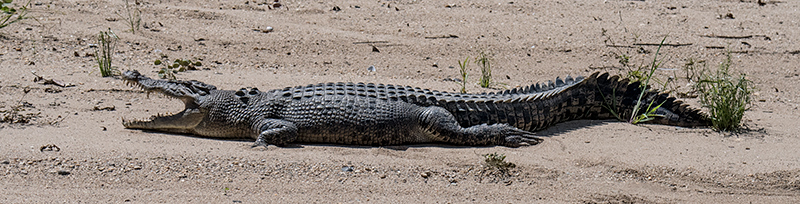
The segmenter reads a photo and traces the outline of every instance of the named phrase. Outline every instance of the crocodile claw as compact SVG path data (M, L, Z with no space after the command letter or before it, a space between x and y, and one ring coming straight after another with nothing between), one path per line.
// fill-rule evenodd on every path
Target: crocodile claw
M541 143L544 140L535 136L534 137L534 133L522 130L517 129L510 132L508 134L505 138L505 142L504 146L513 147L527 146L534 145Z
M251 148L255 148L260 146L264 146L264 148L268 148L269 144L262 140L257 140L252 146L251 144Z

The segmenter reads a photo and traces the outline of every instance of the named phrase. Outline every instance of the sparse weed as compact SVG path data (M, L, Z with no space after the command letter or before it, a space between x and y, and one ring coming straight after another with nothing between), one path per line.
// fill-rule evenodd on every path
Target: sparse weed
M661 85L665 90L672 78L669 78L665 81L660 80L652 77L652 72L653 68L652 64L649 66L641 65L637 66L630 64L630 56L623 54L615 57L620 59L620 63L627 71L626 76L630 81L630 83L638 82L642 83L646 80L653 80L660 85ZM660 65L660 61L659 64L656 64L656 70Z
M26 124L37 118L39 118L42 112L30 113L22 113L28 110L26 108L34 108L33 105L23 100L26 95L32 90L26 86L23 90L23 94L18 100L16 105L9 107L9 109L5 110L0 109L0 113L2 113L2 117L0 117L0 123L21 124ZM1 109L5 107L0 106Z
M491 84L492 71L491 68L490 61L484 52L481 52L477 58L476 56L475 63L478 64L481 68L481 77L479 83L479 85L483 88L488 88Z
M139 7L140 3L136 0L133 4L130 4L128 0L124 0L125 4L124 10L125 12L125 16L124 16L118 12L115 14L121 18L125 19L125 21L128 25L129 27L129 31L131 31L134 35L136 32L136 30L138 30L141 24L141 10Z
M648 79L648 76L647 67L643 66L639 66L638 68L634 69L629 69L626 74L627 78L629 79L631 83L638 82L642 82L647 79Z
M7 110L0 110L0 113L2 113L2 117L0 117L0 123L23 124L30 123L34 118L40 118L41 112L31 113L21 113L27 110L26 108L31 108L30 103L25 102L19 105L12 106Z
M175 74L189 70L197 70L197 67L202 66L202 63L198 61L184 60L180 59L176 59L170 64L165 64L166 67L159 69L158 76L163 79L176 79ZM158 59L154 61L154 65L161 65L165 63Z
M487 167L495 169L502 171L505 171L516 166L514 163L503 161L507 157L503 154L499 154L495 152L496 153L486 154L483 155L484 159L485 164L486 163Z
M0 4L0 29L1 29L9 25L20 21L27 18L29 18L25 16L28 14L28 8L30 5L30 1L21 7L17 9L11 7L13 0L0 0L3 4Z
M616 55L615 58L618 59L620 64L624 67L631 67L630 62L630 56L626 54L618 54L620 55Z
M691 81L695 81L700 79L700 76L704 75L706 71L707 67L706 68L707 65L705 60L697 60L693 58L688 58L686 63L685 63L683 67L685 74L685 78L691 82Z
M658 60L658 55L667 37L664 37L660 43L653 59L649 66L639 66L636 70L630 69L626 77L630 79L631 83L639 82L641 86L641 91L634 106L630 117L627 122L634 124L646 122L655 119L655 117L661 117L661 115L656 114L656 110L662 106L663 102L656 104L655 100L651 100L645 108L642 100L649 87L653 75L661 64ZM603 107L610 111L611 114L621 121L627 121L620 116L615 89L611 97L603 96L604 100ZM628 68L632 67L630 64L630 57L624 54L616 56L616 57L624 67ZM663 85L666 87L666 81ZM643 108L644 112L640 113Z
M109 27L108 31L100 31L100 34L98 36L98 44L99 48L95 52L95 60L97 61L100 72L102 77L114 76L119 74L119 72L116 68L112 66L112 56L115 48L116 40L120 39Z
M638 114L643 105L642 100L649 86L650 80L655 72L661 64L658 60L658 55L666 39L666 35L660 43L655 53L655 55L651 64L649 72L645 73L648 75L642 80L641 87L641 91L633 108L631 119L629 121L630 123L635 124L652 120L656 117L663 117L660 115L654 112L663 105L663 102L655 106L655 100L651 100L646 109L644 113Z
M467 67L466 69L469 59L469 57L468 57L462 62L463 61L458 61L459 66L460 70L461 80L461 93L467 93L466 88L466 83L468 76Z
M749 109L750 105L752 92L754 88L753 82L746 78L745 73L738 76L732 76L729 71L731 64L731 57L729 53L726 60L722 62L716 72L708 74L701 72L699 75L699 80L695 87L700 93L700 102L704 107L708 108L713 127L718 130L725 131L735 131L739 129L745 111Z

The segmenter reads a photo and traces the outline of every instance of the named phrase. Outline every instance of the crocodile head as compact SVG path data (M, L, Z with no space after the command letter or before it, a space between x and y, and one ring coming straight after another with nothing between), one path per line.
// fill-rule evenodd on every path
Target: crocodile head
M206 116L208 111L201 107L202 102L207 99L212 90L216 90L215 86L203 83L198 81L162 80L152 79L142 75L137 70L124 72L121 77L130 85L139 87L148 92L158 92L170 97L179 99L183 101L185 105L185 110L173 115L167 114L160 114L152 116L146 120L127 120L123 118L123 124L126 128L133 129L142 129L162 131L166 132L191 133Z

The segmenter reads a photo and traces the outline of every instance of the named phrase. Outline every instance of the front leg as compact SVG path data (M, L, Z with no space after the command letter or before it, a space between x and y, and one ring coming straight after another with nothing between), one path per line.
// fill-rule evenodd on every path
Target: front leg
M279 119L275 119L265 118L258 122L253 126L254 130L259 134L255 142L255 143L252 147L262 146L266 147L270 144L278 146L284 146L289 143L293 142L297 137L297 128L295 124L289 121Z

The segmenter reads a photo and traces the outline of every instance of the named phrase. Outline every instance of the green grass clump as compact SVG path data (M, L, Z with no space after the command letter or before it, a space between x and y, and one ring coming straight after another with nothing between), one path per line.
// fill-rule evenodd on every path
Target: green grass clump
M0 0L3 4L0 4L0 29L1 29L9 25L20 21L27 18L29 18L25 16L28 14L28 6L30 5L30 1L25 5L17 9L11 7L13 0Z
M116 68L112 66L112 57L115 47L116 41L120 38L110 29L107 31L101 31L98 37L98 43L99 49L95 51L95 58L98 64L99 69L102 77L114 76L119 74L119 72Z
M458 61L459 66L460 70L461 80L461 93L467 93L466 88L466 82L468 77L467 66L469 59L469 57L468 57L462 62L463 61Z
M740 128L742 119L745 111L749 109L751 101L752 92L754 88L752 81L748 80L745 74L734 76L730 74L729 69L731 65L731 56L729 54L724 62L720 64L719 68L713 73L708 74L704 73L700 74L699 80L695 87L699 92L700 103L708 109L712 121L712 125L715 129L723 131L735 131Z
M480 79L479 84L482 88L488 88L491 84L491 80L492 74L490 62L488 58L484 52L481 52L477 58L476 56L475 63L477 63L481 68L481 75Z

